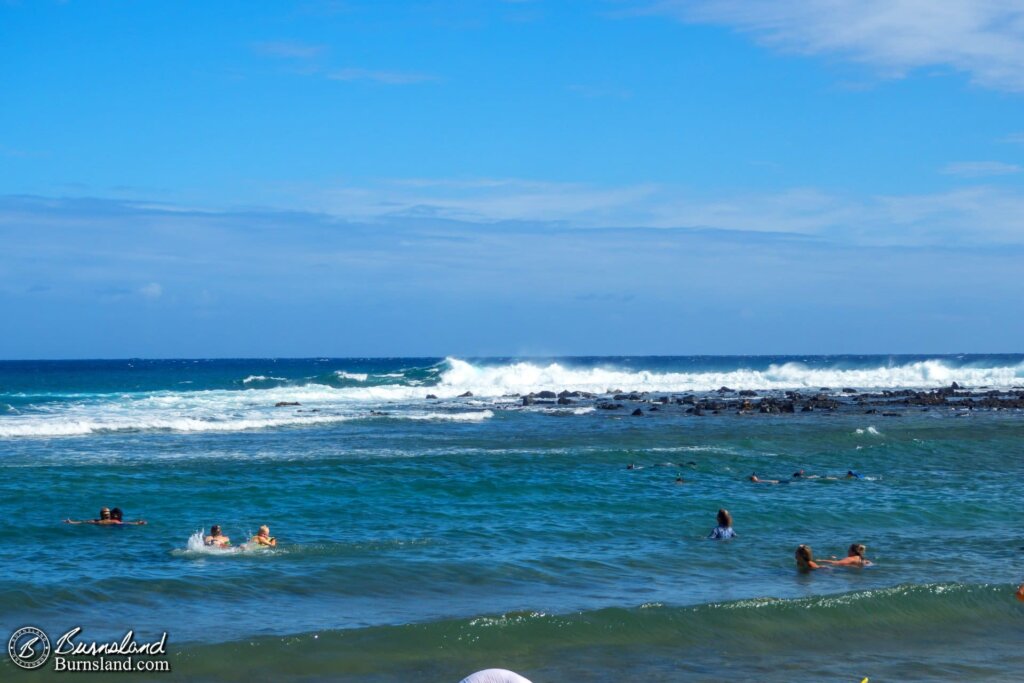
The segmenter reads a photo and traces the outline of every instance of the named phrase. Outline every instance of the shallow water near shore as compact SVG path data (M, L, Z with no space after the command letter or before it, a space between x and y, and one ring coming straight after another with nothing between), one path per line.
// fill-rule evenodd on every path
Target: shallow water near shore
M1024 382L1021 356L941 357L784 358L263 360L0 363L0 513L19 522L17 539L0 558L0 624L7 632L30 623L57 634L79 625L90 638L169 633L173 680L278 680L455 681L475 669L501 665L542 681L687 680L1019 680L1023 669L1024 605L1012 597L1024 574L1024 412L900 406L898 418L868 413L856 406L791 414L691 414L673 398L749 389L759 394L797 390L842 398L843 387L862 392L961 385L1012 396ZM842 556L850 542L865 542L875 568L796 574L791 556L798 543L810 543L818 557ZM280 546L270 551L209 553L188 545L190 536L216 522L237 545L268 523ZM119 506L148 525L115 529L61 524L63 518L93 517L100 506ZM739 538L725 543L705 540L719 506L731 509ZM512 393L587 391L596 396L526 406ZM597 407L615 392L651 392L617 410ZM865 478L792 481L794 470L828 476L856 470ZM755 485L745 480L754 471L783 485Z

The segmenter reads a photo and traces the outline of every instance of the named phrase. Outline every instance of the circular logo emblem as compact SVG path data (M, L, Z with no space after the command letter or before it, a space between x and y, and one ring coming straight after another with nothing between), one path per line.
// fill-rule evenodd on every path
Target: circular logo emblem
M14 632L11 636L8 643L8 652L13 662L19 667L30 670L39 668L48 660L51 650L49 639L42 630L34 627L23 627Z

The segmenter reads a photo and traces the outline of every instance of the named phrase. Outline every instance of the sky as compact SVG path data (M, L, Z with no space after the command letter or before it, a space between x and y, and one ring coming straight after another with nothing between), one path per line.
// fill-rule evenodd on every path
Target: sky
M151 3L95 0L0 0L0 358L769 354L1022 352L1024 342L1024 5L1006 0L439 0Z

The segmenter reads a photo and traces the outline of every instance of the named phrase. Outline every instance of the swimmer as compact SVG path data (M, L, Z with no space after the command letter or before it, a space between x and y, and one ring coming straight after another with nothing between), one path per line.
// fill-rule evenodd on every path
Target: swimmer
M70 524L83 524L106 525L114 525L121 524L121 522L112 520L111 511L107 506L100 509L99 518L90 520L79 520L65 519L64 522Z
M802 544L796 549L795 556L796 563L798 570L805 572L823 568L814 561L812 550L809 546Z
M732 527L733 522L731 514L725 509L720 509L717 514L717 520L718 526L712 530L708 539L725 540L738 536Z
M827 560L823 559L819 561L834 566L847 567L865 567L874 564L865 558L866 548L864 544L855 543L850 545L847 557L841 560Z
M757 473L752 473L749 478L749 481L753 483L768 484L778 484L781 482L778 480L769 480L761 479L755 474Z
M138 520L130 522L123 522L123 512L120 508L116 507L110 511L111 520L116 524L127 525L144 525L148 523L144 520Z
M258 534L251 539L251 543L255 544L259 546L276 547L276 538L269 535L269 528L266 524L259 528Z
M210 534L204 538L204 544L207 546L212 546L224 548L230 546L230 538L222 534L220 525L212 525Z
M846 479L863 479L863 475L860 474L852 470L848 470L845 476Z
M680 475L675 479L675 484L678 485L682 484L687 483L685 479Z
M1018 600L1024 602L1024 582L1018 588L1015 595Z

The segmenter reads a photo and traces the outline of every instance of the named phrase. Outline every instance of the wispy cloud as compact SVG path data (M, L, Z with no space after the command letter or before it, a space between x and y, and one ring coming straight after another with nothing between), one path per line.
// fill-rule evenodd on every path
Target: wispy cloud
M152 282L147 284L139 289L139 294L148 299L154 300L160 298L163 293L163 287L158 283Z
M1024 170L1020 165L996 161L961 161L947 163L940 171L944 174L970 178L1016 174Z
M326 46L292 41L271 41L254 43L251 48L258 54L273 57L298 60L308 60L316 58L327 52Z
M767 0L759 3L746 0L661 0L634 4L634 8L640 12L670 15L687 22L725 25L750 34L763 44L793 53L833 55L871 66L884 76L898 77L917 69L933 67L949 68L969 75L972 81L985 87L1021 92L1024 88L1024 4L1004 0Z
M327 78L331 80L344 81L371 81L389 85L405 85L422 83L439 80L436 76L420 73L369 69L353 67L348 67L327 72Z
M652 183L616 186L517 179L485 178L428 179L414 178L322 187L268 188L264 196L276 205L312 208L347 220L382 221L411 217L493 224L505 221L553 223L571 227L683 228L814 236L851 244L931 245L954 244L1024 244L1024 194L1009 189L983 186L959 188L951 191L919 194L851 195L824 191L806 186L767 192L710 193L680 186Z
M562 353L670 353L700 328L701 353L750 353L738 340L769 339L783 346L774 353L804 351L809 338L829 347L821 351L919 350L938 337L952 348L992 350L1024 340L1024 323L1006 314L1024 295L1024 282L1018 276L1024 246L987 245L973 238L953 249L944 241L910 247L842 242L835 239L717 230L667 229L592 229L540 222L479 223L391 216L372 222L347 221L311 211L169 211L116 200L0 197L0 225L7 215L18 229L4 231L9 254L0 273L0 293L11 316L25 323L0 340L0 356L254 356L319 355L343 339L345 355L394 355L517 352L521 344L543 346L557 329ZM810 191L717 200L677 198L679 209L699 210L743 223L774 206L773 220L796 212L858 223L869 218L893 232L907 224L929 225L954 209L965 222L982 222L1024 208L1024 198L980 190L953 194L874 199L863 204ZM617 347L604 346L610 328L658 331L628 338ZM53 328L83 319L104 321L104 325L80 327L74 335L50 335ZM136 303L145 295L160 312L140 327ZM51 287L44 295L25 291L35 281ZM489 187L521 192L514 181ZM311 329L308 320L334 322ZM812 334L807 334L806 320L816 320Z

